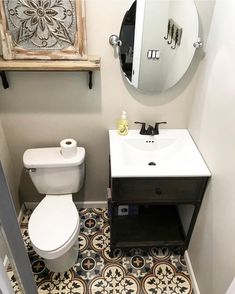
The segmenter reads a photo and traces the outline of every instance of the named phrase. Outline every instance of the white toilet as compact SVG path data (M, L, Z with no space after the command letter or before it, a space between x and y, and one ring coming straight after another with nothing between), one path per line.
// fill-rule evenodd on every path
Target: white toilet
M77 154L71 158L64 158L61 154L61 148L44 148L30 149L26 150L23 156L23 161L37 190L41 194L47 194L35 209L30 217L28 231L30 239L34 249L39 255L45 259L45 263L48 269L54 272L64 272L73 266L77 260L78 252L78 238L80 227L80 221L78 212L72 198L72 193L78 192L82 187L84 180L84 171L85 149L81 147L77 147Z

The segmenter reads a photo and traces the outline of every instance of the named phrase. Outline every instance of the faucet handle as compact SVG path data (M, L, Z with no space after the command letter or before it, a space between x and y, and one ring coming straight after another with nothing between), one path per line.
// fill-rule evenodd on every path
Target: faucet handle
M159 125L162 124L166 124L168 123L164 121L162 122L156 122L155 125L154 130L154 134L157 135L159 134Z
M147 134L146 133L146 128L145 130L146 123L143 122L139 122L137 121L133 123L137 124L141 124L140 134L143 135Z

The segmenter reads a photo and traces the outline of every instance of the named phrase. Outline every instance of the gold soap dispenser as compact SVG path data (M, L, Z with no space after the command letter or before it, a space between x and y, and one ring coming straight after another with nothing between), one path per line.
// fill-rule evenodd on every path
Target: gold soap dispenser
M128 133L128 122L126 114L126 111L122 111L122 113L121 117L118 121L118 125L117 127L119 136L120 135L127 135Z

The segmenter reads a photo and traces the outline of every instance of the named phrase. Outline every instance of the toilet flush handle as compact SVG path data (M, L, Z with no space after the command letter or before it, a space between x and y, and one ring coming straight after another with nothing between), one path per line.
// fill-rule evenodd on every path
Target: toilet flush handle
M28 174L32 172L36 172L36 168L27 168L26 171L27 175Z

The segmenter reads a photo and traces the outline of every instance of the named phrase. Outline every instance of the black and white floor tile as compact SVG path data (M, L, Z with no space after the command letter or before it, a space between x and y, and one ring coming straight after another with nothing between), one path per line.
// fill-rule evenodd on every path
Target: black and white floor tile
M193 293L189 276L184 258L178 254L171 251L167 248L152 248L149 250L135 248L125 252L120 249L116 249L113 258L110 257L109 241L110 237L110 228L108 222L108 218L107 209L79 209L81 225L79 240L79 252L77 262L74 267L63 273L53 273L46 269L44 262L34 251L31 245L27 229L31 211L26 211L21 224L21 230L25 244L32 266L39 294L145 294L191 294ZM9 273L15 293L21 293L18 287L17 282L10 267Z

